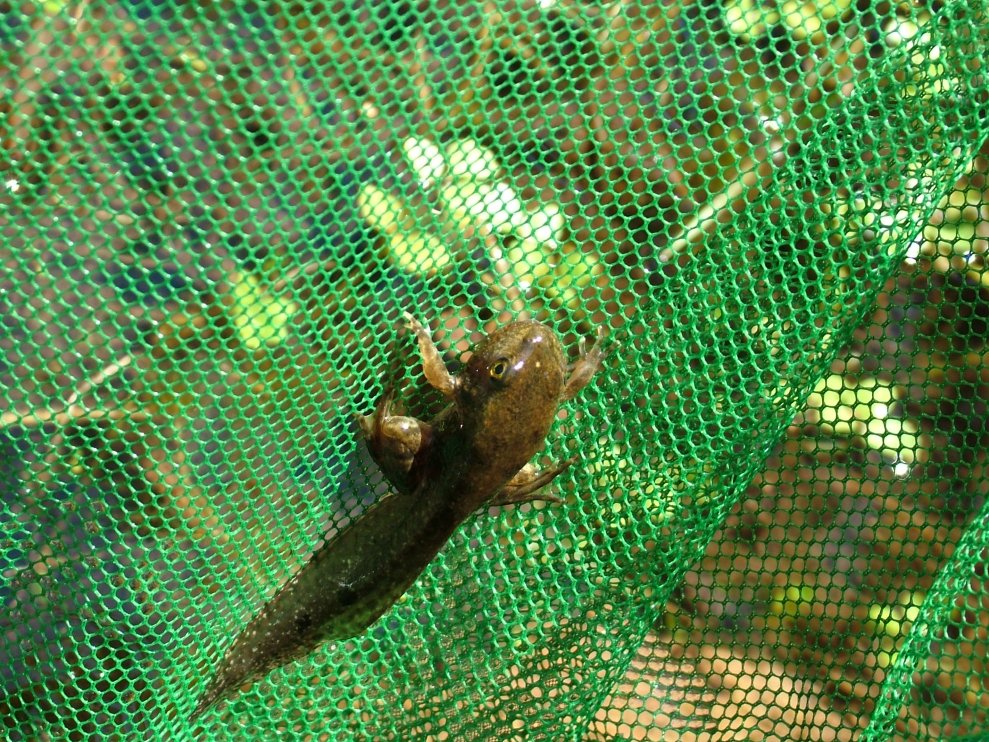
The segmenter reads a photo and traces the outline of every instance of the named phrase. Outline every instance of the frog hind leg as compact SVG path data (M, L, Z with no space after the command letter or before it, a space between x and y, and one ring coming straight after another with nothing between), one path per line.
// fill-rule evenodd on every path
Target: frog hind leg
M434 435L433 428L430 424L409 416L392 414L393 389L389 388L385 392L371 416L355 415L371 456L381 469L387 480L400 491L409 491L415 489L417 483L416 470L417 458L424 454L431 445Z
M487 506L500 506L535 501L562 502L562 499L554 495L539 491L557 476L568 468L576 461L576 456L542 470L537 470L531 464L527 464L486 503Z

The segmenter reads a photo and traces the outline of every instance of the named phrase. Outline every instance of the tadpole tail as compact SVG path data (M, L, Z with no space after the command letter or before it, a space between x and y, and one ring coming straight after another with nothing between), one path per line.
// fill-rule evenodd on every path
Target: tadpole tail
M306 655L324 640L352 638L370 626L408 589L446 540L460 519L439 508L439 517L427 498L390 495L377 502L314 553L310 561L264 606L229 648L191 716L193 720L240 687L267 674L271 670Z
M356 632L358 628L347 621L348 608L354 603L354 592L348 589L347 580L356 580L354 576L343 573L335 556L339 550L335 541L323 546L301 570L284 585L250 622L231 645L207 686L190 718L195 719L214 705L244 685L261 678L272 670L305 655L327 637L343 638Z
M194 710L190 716L190 721L195 721L211 707L227 694L231 688L230 683L218 673L210 682Z
M274 597L251 621L230 647L208 684L190 718L196 719L211 707L243 686L264 676L272 670L307 654L327 637L344 638L360 631L361 623L349 621L349 610L356 598L343 580L335 560L336 544L332 543L323 547Z
M281 663L278 659L268 654L253 641L257 637L258 620L262 614L255 618L244 632L238 637L230 648L208 684L190 718L195 720L213 706L242 686L261 677L269 670Z

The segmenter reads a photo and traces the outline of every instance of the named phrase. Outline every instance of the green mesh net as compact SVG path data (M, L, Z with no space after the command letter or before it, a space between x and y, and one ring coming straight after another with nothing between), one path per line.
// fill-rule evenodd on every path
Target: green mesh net
M89 739L770 740L984 739L989 733L989 457L989 184L989 16L984 2L466 0L208 3L0 2L0 678L0 731L9 740ZM389 489L360 440L353 415L372 411L389 377L399 374L401 402L424 418L437 409L398 323L405 310L428 323L452 370L481 336L519 317L550 325L574 360L579 340L608 327L615 349L586 390L563 406L538 461L578 459L551 487L561 501L485 509L468 519L410 590L364 633L323 644L190 720L198 699L235 638L293 574Z

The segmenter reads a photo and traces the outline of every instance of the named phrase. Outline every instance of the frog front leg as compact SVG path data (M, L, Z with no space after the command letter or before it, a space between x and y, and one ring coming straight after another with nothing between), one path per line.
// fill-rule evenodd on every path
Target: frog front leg
M449 399L453 399L459 383L457 378L450 373L442 359L442 355L435 345L427 328L406 311L404 318L408 326L416 336L421 357L425 377L429 383Z
M550 483L553 479L568 468L576 461L578 457L573 457L543 470L537 470L531 463L526 465L487 502L485 506L500 506L540 500L560 503L562 499L554 495L546 493L540 493L539 490Z
M434 431L431 425L414 417L392 414L393 389L387 388L371 416L357 414L357 420L366 441L369 453L388 481L400 492L407 493L415 491L419 484L415 458L427 450L434 438Z
M561 397L563 401L571 399L585 387L599 368L610 349L605 347L605 342L607 338L607 329L599 326L596 341L589 350L586 346L586 341L581 337L579 344L580 355L577 361L570 366L569 373Z

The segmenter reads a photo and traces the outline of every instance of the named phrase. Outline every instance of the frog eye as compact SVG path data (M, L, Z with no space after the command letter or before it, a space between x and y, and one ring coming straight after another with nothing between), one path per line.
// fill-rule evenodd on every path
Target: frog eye
M506 358L499 358L490 365L489 370L489 374L491 379L498 381L502 380L506 374L509 368L509 360Z

